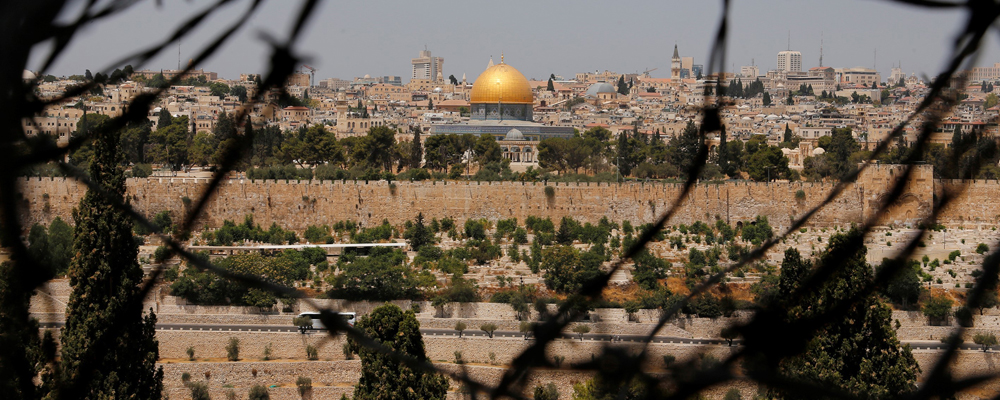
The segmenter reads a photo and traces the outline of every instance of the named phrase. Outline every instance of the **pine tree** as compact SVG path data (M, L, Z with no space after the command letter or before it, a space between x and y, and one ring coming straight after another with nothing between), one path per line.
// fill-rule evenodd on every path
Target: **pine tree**
M360 400L421 399L445 399L449 385L443 376L429 374L419 370L414 370L378 352L361 346L349 339L350 346L361 358L361 376L354 390L353 399ZM412 310L404 312L397 306L388 303L374 309L371 313L359 319L357 328L374 340L393 350L410 356L420 361L427 361L424 345L419 329L419 324Z
M70 264L69 277L73 290L66 308L66 323L62 331L61 388L72 392L63 394L71 397L96 399L111 398L157 400L161 398L163 371L155 366L158 356L158 344L154 336L156 318L152 311L144 317L142 311L142 300L139 286L144 275L137 261L138 246L133 236L131 218L98 193L91 190L86 193L74 215L76 221L74 251L76 255ZM124 202L125 182L117 134L102 134L94 139L94 158L89 167L90 178L119 202Z

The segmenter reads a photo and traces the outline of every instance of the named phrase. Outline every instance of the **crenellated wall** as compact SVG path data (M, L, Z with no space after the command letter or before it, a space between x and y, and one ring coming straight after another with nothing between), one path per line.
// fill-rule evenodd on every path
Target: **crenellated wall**
M274 222L286 228L302 231L309 225L328 224L348 218L369 227L386 219L395 224L410 220L422 212L427 219L450 217L460 222L468 218L504 219L514 217L522 221L528 216L559 218L569 216L594 223L604 216L616 221L628 220L634 223L651 222L677 200L683 188L681 184L649 183L550 183L439 181L412 182L316 181L271 181L227 180L217 191L198 224L217 228L226 219L239 221L251 213L259 224L267 226ZM767 216L773 225L782 226L823 201L836 186L832 183L793 182L786 183L727 182L720 184L698 184L683 200L683 204L671 223L688 223L723 218L734 224L761 215ZM854 183L846 185L841 194L812 218L812 225L842 225L860 222L872 213L885 196L886 189L900 170L900 166L873 166ZM74 181L61 178L28 178L20 180L26 208L22 215L26 228L36 222L48 223L57 216L70 221L73 209L85 192L85 187ZM164 210L173 211L175 218L183 214L201 194L209 180L192 178L128 179L129 201L148 216ZM888 213L879 218L881 223L910 224L929 212L936 191L929 166L916 168L906 192ZM965 196L952 206L959 211L946 213L948 218L976 218L993 221L997 218L981 200L1000 193L1000 184L976 181ZM550 197L546 193L546 185L555 191Z

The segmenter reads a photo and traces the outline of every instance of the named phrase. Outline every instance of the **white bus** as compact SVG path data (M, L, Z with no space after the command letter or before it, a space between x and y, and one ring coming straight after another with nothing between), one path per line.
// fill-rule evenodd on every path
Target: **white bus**
M304 332L306 330L325 330L326 328L320 318L320 312L307 312L305 313L300 313L297 317L308 317L312 321L311 325L301 326L300 330ZM348 324L353 327L356 320L356 312L341 312L336 314L345 319Z

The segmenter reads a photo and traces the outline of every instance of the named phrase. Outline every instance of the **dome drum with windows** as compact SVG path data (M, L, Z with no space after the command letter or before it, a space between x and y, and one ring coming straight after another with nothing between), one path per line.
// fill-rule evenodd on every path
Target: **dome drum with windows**
M509 65L505 64L501 56L501 63L493 65L492 59L487 69L479 75L473 85L470 98L471 110L471 120L512 120L531 121L534 100L532 91L527 79L516 69Z

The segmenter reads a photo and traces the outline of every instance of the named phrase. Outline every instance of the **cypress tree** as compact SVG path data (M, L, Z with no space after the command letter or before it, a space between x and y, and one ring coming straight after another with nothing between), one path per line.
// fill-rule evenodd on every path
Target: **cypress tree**
M157 129L164 128L172 124L172 117L169 111L165 108L161 108L158 118L157 125Z
M75 229L74 257L69 267L69 279L73 290L66 308L66 323L62 331L61 388L70 397L97 399L111 398L153 400L161 399L163 371L155 366L158 356L158 344L154 336L156 318L152 311L143 317L140 287L143 273L137 261L138 246L132 234L132 220L126 213L114 207L111 201L89 189L74 213ZM89 167L89 176L117 201L124 202L125 180L117 133L101 132L94 139L94 158Z
M417 126L411 128L414 136L411 145L410 158L411 156L410 164L410 168L420 168L421 163L423 156L423 151L421 139L421 129Z
M419 370L414 370L382 354L368 348L358 346L353 340L349 339L350 346L359 354L361 361L361 376L354 390L353 399L361 400L390 399L445 399L448 386L447 380L443 376L428 374ZM388 303L374 309L371 313L359 319L357 327L369 337L392 350L408 355L420 361L427 361L426 355L418 322L413 311L402 311L398 306Z
M552 78L550 77L547 83L547 91L551 91L550 92L554 91L554 83Z

